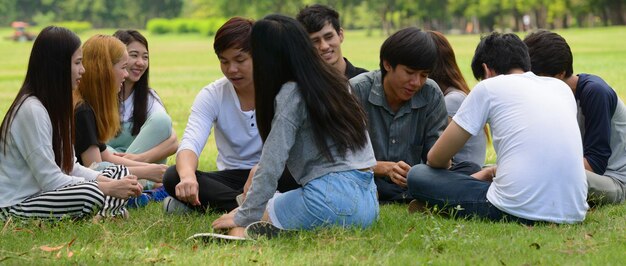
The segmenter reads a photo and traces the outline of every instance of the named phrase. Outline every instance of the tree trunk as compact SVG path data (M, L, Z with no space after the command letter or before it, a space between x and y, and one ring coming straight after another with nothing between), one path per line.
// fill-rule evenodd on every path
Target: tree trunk
M545 7L541 7L539 8L534 10L536 18L537 27L540 28L545 28L547 27L546 18L546 12Z
M514 8L512 9L513 21L514 19L513 27L513 31L517 32L522 31L519 29L523 29L522 15L521 15L517 9L518 8ZM520 24L522 25L520 28Z
M617 0L615 1L611 1L611 3L608 12L609 12L610 20L612 25L624 25L624 19L622 9L622 2L621 0Z

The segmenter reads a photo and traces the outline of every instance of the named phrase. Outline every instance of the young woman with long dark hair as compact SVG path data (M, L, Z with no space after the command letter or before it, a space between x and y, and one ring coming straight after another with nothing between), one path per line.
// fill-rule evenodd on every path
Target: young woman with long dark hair
M433 79L439 86L444 96L444 100L446 104L446 109L448 113L448 123L451 121L464 100L470 92L470 90L457 64L454 51L452 47L444 35L439 32L433 31L427 31L428 35L432 38L437 47L438 54L435 66L428 76ZM476 164L482 167L484 165L486 156L486 146L488 139L488 131L486 126L483 134L479 134L471 137L461 150L454 156L453 161L458 162L468 161Z
M366 128L366 117L357 100L349 91L347 80L341 73L327 64L319 57L303 27L294 19L280 15L270 15L254 24L251 37L258 128L264 144L260 161L245 201L240 208L217 219L212 226L217 229L233 229L232 234L242 234L242 228L260 220L268 221L277 229L308 229L327 226L335 226L364 228L372 224L378 215L378 203L376 199L376 190L371 169L376 163ZM303 187L274 196L276 185L286 165L295 179Z
M64 217L79 218L93 215L99 210L99 214L105 216L128 215L124 207L126 198L141 193L141 188L136 177L128 175L128 170L122 166L116 166L105 169L102 174L84 167L76 163L72 146L74 131L72 92L78 85L85 70L82 64L82 54L80 39L72 32L64 28L51 26L43 29L34 42L24 83L6 114L0 128L0 210L0 219L11 217L24 218L60 219Z
M119 94L120 102L120 111L121 129L115 137L107 142L108 149L118 155L136 161L151 163L166 163L167 157L175 153L178 146L176 135L172 127L172 119L167 113L162 102L154 90L148 84L149 72L149 53L147 40L141 33L135 30L117 30L113 36L125 43L129 56L127 67L128 75Z

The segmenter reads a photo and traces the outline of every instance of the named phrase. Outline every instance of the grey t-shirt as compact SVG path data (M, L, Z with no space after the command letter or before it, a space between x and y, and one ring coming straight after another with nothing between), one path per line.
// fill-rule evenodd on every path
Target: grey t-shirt
M330 150L335 160L331 162L322 154L315 143L311 123L305 103L295 82L289 82L284 84L275 99L275 112L272 122L271 130L264 144L258 168L253 178L251 187L247 195L246 200L235 216L235 223L240 226L246 226L261 219L268 201L275 193L278 181L286 165L297 183L304 186L311 180L330 173L357 169L372 168L376 163L373 150L369 138L364 148L354 151L347 151L345 157L341 157L330 139L328 141Z
M485 163L487 138L485 132L483 131L473 136L467 141L462 149L454 155L453 160L455 162L469 161L477 164L482 167ZM448 115L450 118L454 116L467 95L462 91L458 89L450 87L446 91L444 98Z

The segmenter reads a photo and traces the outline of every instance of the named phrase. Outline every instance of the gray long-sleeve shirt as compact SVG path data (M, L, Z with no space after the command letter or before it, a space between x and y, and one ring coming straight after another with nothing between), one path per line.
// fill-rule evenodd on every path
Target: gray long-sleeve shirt
M299 185L305 186L309 181L332 172L336 172L374 167L376 163L373 150L369 138L366 145L363 149L354 151L347 151L345 157L340 156L334 144L329 139L329 147L335 161L331 162L322 154L315 143L311 123L305 103L295 82L288 82L283 85L275 100L275 112L272 122L272 127L263 147L258 169L253 178L252 185L246 196L246 200L235 216L235 223L240 226L245 226L261 219L268 201L275 193L278 181L286 165Z
M73 168L69 175L64 173L56 163L52 143L53 128L47 111L43 105L36 97L32 96L25 99L20 109L15 114L9 132L6 137L6 154L0 150L0 207L6 207L20 203L31 196L46 191L51 191L69 185L87 181L95 181L99 173L75 163Z

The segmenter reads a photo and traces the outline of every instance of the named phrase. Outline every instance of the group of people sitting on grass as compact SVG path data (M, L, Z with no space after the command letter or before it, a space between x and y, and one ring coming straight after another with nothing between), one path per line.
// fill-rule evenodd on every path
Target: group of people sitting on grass
M81 46L80 38L65 28L51 26L43 29L34 42L24 82L0 126L0 218L40 218L45 219L128 216L127 207L136 206L142 198L163 199L164 210L169 213L218 211L227 212L212 223L214 229L227 229L231 235L243 235L244 227L262 220L272 229L309 229L327 226L366 228L376 221L381 203L408 203L409 212L437 209L439 213L460 218L477 217L495 221L574 223L583 221L590 204L622 203L626 194L626 108L614 90L598 76L587 74L573 75L571 50L565 40L555 33L539 29L522 40L515 34L490 33L480 39L470 66L478 82L471 92L458 66L451 45L441 33L409 27L390 35L380 47L380 70L369 71L354 66L342 55L341 46L345 36L336 11L321 4L303 8L295 18L271 14L256 22L240 17L231 18L217 31L213 45L224 77L204 87L196 96L180 145L172 128L172 122L157 93L148 86L149 57L147 40L136 30L119 30L112 36L94 35ZM217 148L217 171L198 171L198 160L213 129ZM492 141L497 157L496 165L484 165L487 143ZM176 151L176 166L164 166L165 159Z

